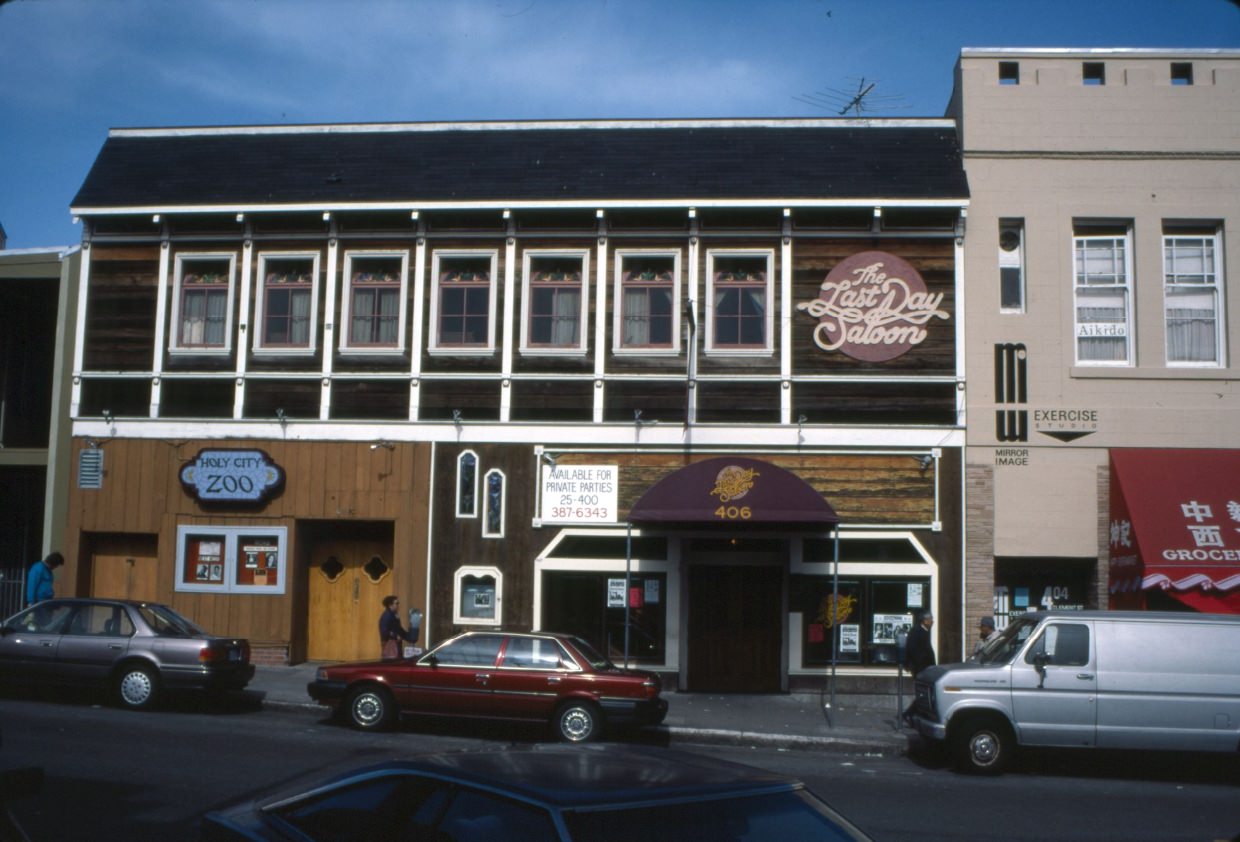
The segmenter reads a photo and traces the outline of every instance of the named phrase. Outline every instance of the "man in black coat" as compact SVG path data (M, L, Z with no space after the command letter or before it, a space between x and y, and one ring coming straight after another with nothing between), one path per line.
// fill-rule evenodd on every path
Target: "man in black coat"
M933 612L927 609L922 615L919 623L910 630L906 643L905 663L910 672L914 677L925 668L936 664L936 658L931 641L930 633L934 620Z

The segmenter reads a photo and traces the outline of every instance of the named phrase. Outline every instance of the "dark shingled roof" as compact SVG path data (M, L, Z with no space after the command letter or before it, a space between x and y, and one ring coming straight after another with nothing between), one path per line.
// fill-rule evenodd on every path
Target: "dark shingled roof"
M75 210L188 206L333 205L354 203L531 202L685 199L700 200L812 199L962 199L968 195L955 129L937 120L872 126L850 121L732 123L541 126L349 127L313 129L118 131L109 136L73 202Z

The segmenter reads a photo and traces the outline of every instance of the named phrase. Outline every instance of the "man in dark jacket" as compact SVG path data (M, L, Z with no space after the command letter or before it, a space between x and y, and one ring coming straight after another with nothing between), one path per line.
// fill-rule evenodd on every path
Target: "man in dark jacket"
M934 620L933 612L927 609L922 615L919 623L912 628L907 637L905 663L909 671L914 677L925 668L936 664L936 658L931 641L930 633Z

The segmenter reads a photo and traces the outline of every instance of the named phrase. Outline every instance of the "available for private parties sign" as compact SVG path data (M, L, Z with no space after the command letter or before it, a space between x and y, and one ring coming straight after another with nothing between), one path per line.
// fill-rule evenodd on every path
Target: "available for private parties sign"
M542 466L541 519L543 523L617 523L618 465L558 465L554 467Z
M284 484L284 471L262 450L205 449L181 469L180 479L187 493L201 502L238 502L251 503L263 501L271 496Z
M797 303L796 308L820 320L813 333L814 343L825 351L839 351L855 359L868 362L882 362L897 358L926 340L931 319L950 319L950 314L940 308L944 297L943 293L930 293L923 279L914 267L902 258L880 251L868 251L852 255L833 268L822 284L817 298Z

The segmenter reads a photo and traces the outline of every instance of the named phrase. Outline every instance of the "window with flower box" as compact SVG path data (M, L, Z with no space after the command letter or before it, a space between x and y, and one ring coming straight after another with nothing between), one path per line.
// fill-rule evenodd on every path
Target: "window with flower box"
M259 256L258 268L259 286L256 304L255 352L308 352L314 349L314 327L317 315L317 283L319 264L319 253L264 253Z
M176 256L173 325L171 350L175 352L210 353L226 353L230 351L236 257L234 253L183 253Z
M588 301L589 252L551 252L527 251L524 256L523 297L526 304L526 317L522 325L521 347L524 352L584 352L586 345L584 324Z
M707 298L708 304L706 345L708 352L725 353L769 353L772 349L773 313L771 308L773 253L769 251L720 251L707 253Z
M407 276L408 253L403 251L354 251L345 254L345 273L347 288L343 303L342 320L346 328L341 337L341 349L356 352L390 352L403 350L406 314L405 280Z
M434 321L429 350L454 353L489 353L495 349L495 325L496 285L494 281L496 275L497 253L493 251L435 252L432 261L432 309Z
M649 353L678 352L680 347L679 316L680 281L680 252L620 251L616 258L614 349L617 353L634 352Z

